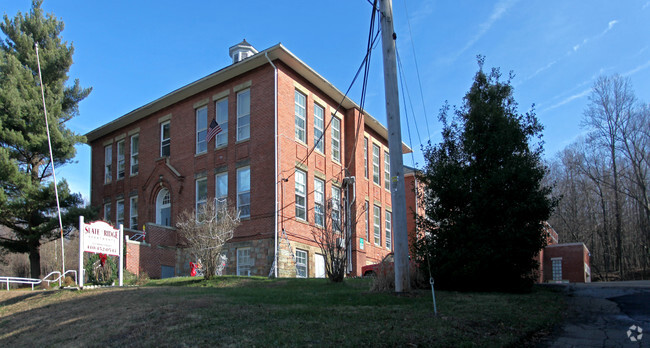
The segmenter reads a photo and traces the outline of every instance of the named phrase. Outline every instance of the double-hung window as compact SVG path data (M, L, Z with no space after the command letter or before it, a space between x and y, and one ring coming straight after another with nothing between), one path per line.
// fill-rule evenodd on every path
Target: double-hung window
M300 170L296 170L295 175L295 214L297 219L306 220L306 173Z
M388 152L384 150L384 186L386 190L390 190L390 157Z
M340 148L340 139L341 123L340 119L333 115L332 116L332 120L331 127L332 125L331 135L332 141L331 139L332 145L332 160L341 163Z
M111 203L109 202L107 203L105 203L103 207L104 213L104 221L111 223Z
M216 190L215 195L217 207L219 208L224 205L228 206L227 205L228 187L228 172L223 172L225 173L220 173L216 175L216 179L215 188Z
M130 176L137 175L139 171L139 134L134 134L136 135L131 136L130 147Z
M340 213L341 197L341 189L335 186L332 186L331 202L332 206L331 212L332 218L332 229L337 232L341 232L341 217Z
M129 198L131 199L129 204L130 212L129 216L130 218L129 228L136 230L138 229L138 198L137 196L133 196Z
M364 137L364 176L367 180L369 176L368 169L368 138L366 137Z
M369 234L369 225L370 221L369 220L369 202L367 201L366 200L364 204L365 214L365 238L366 242L368 242Z
M373 144L373 182L378 185L380 185L380 147L375 144Z
M170 122L168 121L161 124L161 142L160 153L161 157L169 157L170 155L170 145L171 141L170 134Z
M119 227L120 224L124 225L124 200L122 199L116 201L116 225Z
M324 139L323 135L324 129L324 109L320 106L314 103L314 148L321 153L324 153Z
M296 90L295 93L295 138L306 144L306 96Z
M379 206L374 205L374 212L373 216L374 224L374 243L377 245L381 245L381 225L380 227L381 219L381 210Z
M316 178L314 180L314 221L317 226L324 226L324 190L325 184L323 180Z
M245 89L247 90L242 91L237 94L237 141L245 140L250 138L250 89Z
M222 131L217 134L215 138L216 139L215 144L216 147L221 147L227 145L228 141L228 98L224 98L216 102L216 120L220 127L221 127Z
M196 192L195 211L197 219L199 219L205 206L207 202L207 178L205 177L196 180Z
M307 278L308 275L307 270L307 265L308 255L307 251L298 249L296 249L296 277L301 278Z
M237 276L246 276L250 275L250 272L253 264L252 260L250 256L250 248L237 248Z
M391 212L386 210L385 213L385 240L386 248L390 250L392 250L392 214Z
M245 218L250 217L251 213L251 209L250 204L251 204L250 195L250 167L243 167L237 169L237 206L239 213L240 217Z
M117 180L123 179L125 176L125 140L121 140L117 142Z
M195 110L196 116L196 154L203 153L207 151L207 144L206 140L208 123L208 109L207 105Z
M105 167L104 165L105 170L104 174L105 178L105 183L110 183L112 180L112 145L109 145L105 147Z

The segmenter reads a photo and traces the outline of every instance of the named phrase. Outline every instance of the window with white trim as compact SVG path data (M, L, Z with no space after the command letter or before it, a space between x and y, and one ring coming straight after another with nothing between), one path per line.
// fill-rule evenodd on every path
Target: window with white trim
M125 140L121 140L117 142L117 180L123 179L125 176Z
M156 203L156 224L164 226L171 226L171 196L169 191L165 187L159 191L157 196Z
M389 211L385 210L385 240L386 248L390 250L392 250L392 213Z
M138 229L138 196L131 196L130 199L129 205L130 211L129 218L130 216L129 228L136 230Z
M389 153L388 151L384 151L384 186L386 190L390 190L390 158Z
M331 124L332 128L331 132L332 144L332 159L337 162L341 163L340 144L340 132L341 128L340 119L333 115L332 116L332 122Z
M380 172L379 174L380 168L380 147L375 144L373 144L373 182L378 185L380 185Z
M105 177L105 183L110 183L112 180L112 144L105 147L105 173L104 171Z
M369 216L369 202L367 201L366 200L364 204L365 214L365 238L366 242L368 242L369 234L369 223L370 225Z
M307 220L306 213L306 173L300 170L296 169L295 176L295 215L297 219Z
M237 276L248 276L250 275L253 264L252 260L250 256L250 247L244 248L237 248Z
M368 138L366 137L364 137L364 176L367 180L369 178L368 165Z
M379 206L374 205L374 212L373 216L374 224L374 241L375 245L381 245L381 210Z
M243 90L245 91L240 91L237 95L237 141L245 140L250 138L250 89Z
M171 141L170 134L170 121L168 121L161 124L161 129L160 133L161 135L160 156L163 157L169 157L170 155L170 145Z
M130 145L130 176L137 175L139 171L139 134L134 134L136 135L131 136Z
M318 105L319 104L314 104L314 146L315 150L321 153L324 153L324 146L325 140L323 135L324 131L324 108Z
M308 276L308 270L307 266L308 256L308 252L304 250L296 249L296 277L299 278L307 278Z
M295 89L294 97L295 101L295 138L306 144L306 96Z
M222 205L227 205L228 187L228 172L224 172L216 175L215 184L215 195L217 206L219 207Z
M207 178L205 177L196 180L195 191L196 192L195 199L195 211L197 219L199 219L200 212L207 202Z
M119 227L120 224L124 225L124 201L125 200L121 199L116 201L116 227L120 228Z
M250 217L251 213L250 201L250 167L243 167L237 169L237 206L240 217L245 218Z
M207 151L207 140L206 142L208 123L208 106L204 106L195 110L196 118L196 154L203 153Z
M316 178L314 180L314 221L317 226L324 226L324 190L325 184L323 180Z
M228 141L228 97L223 99L219 100L215 103L216 115L216 120L220 127L221 127L222 131L217 134L215 138L216 139L215 144L216 147L221 147L227 145Z
M332 190L331 199L332 207L331 211L332 217L332 228L334 231L341 232L341 217L340 213L341 197L341 188L334 186L332 186Z

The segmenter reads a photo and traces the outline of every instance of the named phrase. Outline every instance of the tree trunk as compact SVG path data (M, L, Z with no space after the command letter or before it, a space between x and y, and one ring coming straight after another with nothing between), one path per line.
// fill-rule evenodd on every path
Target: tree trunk
M30 270L31 278L40 279L41 275L40 254L40 244L34 243L29 246L29 250Z

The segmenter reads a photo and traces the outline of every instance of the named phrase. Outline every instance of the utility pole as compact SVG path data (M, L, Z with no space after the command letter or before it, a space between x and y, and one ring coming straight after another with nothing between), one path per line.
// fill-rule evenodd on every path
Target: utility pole
M402 155L402 145L396 59L396 51L395 44L396 36L393 25L392 0L380 0L380 8L385 91L387 120L388 126L388 137L390 156L391 193L394 242L395 292L410 291L408 248L408 236L407 231L404 170Z

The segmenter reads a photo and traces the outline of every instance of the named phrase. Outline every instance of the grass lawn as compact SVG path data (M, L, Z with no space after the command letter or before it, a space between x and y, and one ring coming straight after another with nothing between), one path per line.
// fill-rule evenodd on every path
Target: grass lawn
M545 289L537 289L529 294L436 292L439 316L434 316L430 290L418 291L406 296L368 292L370 279L348 279L342 284L334 284L322 279L279 279L232 277L220 277L211 281L192 278L176 278L152 281L143 287L114 288L78 291L0 291L0 346L274 346L520 346L528 343L535 334L545 331L561 320L564 302L561 295Z

